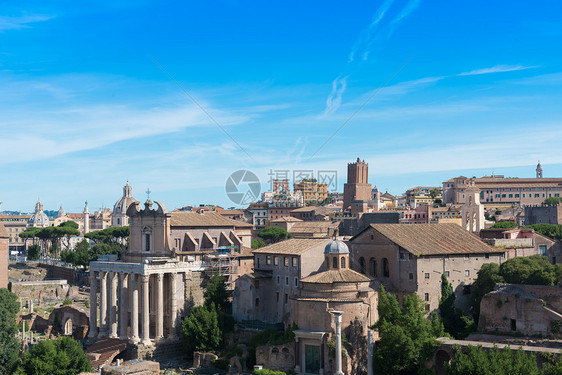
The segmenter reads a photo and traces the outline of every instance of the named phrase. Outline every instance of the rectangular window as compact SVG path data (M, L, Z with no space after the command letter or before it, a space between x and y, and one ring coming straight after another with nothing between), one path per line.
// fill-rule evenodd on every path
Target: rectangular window
M404 259L404 253L400 253L399 256L400 259Z
M502 198L506 198L506 194L502 194L501 196Z
M298 277L295 277L294 280L294 286L297 287L298 287Z
M429 301L429 293L425 293L425 300L426 302Z
M471 255L467 254L465 256L465 260L469 260L470 256Z
M289 284L289 278L287 275L285 278L285 285L288 286Z
M425 279L429 279L430 278L430 274L429 273L425 273Z
M513 198L513 194L509 194L509 198Z
M285 267L288 267L289 265L289 259L288 257L284 257L284 263Z
M279 299L280 295L278 291L276 294L276 302L279 302Z
M447 277L451 276L450 275L450 272L449 271L445 271L446 278Z
M290 258L292 259L292 267L297 267L297 258L295 257Z
M260 303L260 302L259 298L256 298L255 301L255 307L258 308Z
M470 270L465 270L465 276L468 276L466 277L470 276Z
M274 256L274 265L277 266L279 265L279 258L278 256Z
M280 283L280 277L281 276L277 275L276 280L276 284L279 285Z
M547 248L545 245L540 245L539 248L539 255L546 256L546 252Z
M409 254L409 260L412 260L413 258L413 254L409 253L408 256Z
M288 302L288 293L285 293L284 302L286 305Z
M488 253L486 253L485 256L486 259L489 259L490 258L490 254Z
M271 257L272 256L268 255L266 257L266 265L270 265L271 263Z
M519 198L521 196L519 194L515 194L515 198Z
M412 280L413 280L413 273L409 273L409 279Z

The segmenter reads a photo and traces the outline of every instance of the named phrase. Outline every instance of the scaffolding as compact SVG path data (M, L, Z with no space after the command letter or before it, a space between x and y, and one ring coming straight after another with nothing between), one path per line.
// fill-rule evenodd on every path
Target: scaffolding
M234 280L234 276L238 273L238 259L239 255L237 246L224 246L214 249L212 253L205 254L203 259L205 272L210 279L216 275L222 276L229 288Z

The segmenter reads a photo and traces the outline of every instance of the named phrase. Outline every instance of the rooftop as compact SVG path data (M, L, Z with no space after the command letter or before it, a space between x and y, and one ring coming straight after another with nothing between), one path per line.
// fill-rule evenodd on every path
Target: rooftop
M445 224L372 224L369 226L390 240L413 254L418 256L424 255L461 254L502 252L504 250L491 247L483 242L475 235L467 231L457 224L449 223Z
M313 247L320 246L324 249L324 248L332 239L296 239L294 238L272 244L253 251L254 254L279 254L296 255L301 254Z
M365 282L369 282L372 280L370 278L355 271L347 268L342 269L328 270L316 273L302 279L301 282L308 283L319 283L323 284L340 283L352 283Z
M173 211L171 218L171 226L174 227L251 227L251 224L229 219L216 212L208 212L208 211L201 213L185 211Z

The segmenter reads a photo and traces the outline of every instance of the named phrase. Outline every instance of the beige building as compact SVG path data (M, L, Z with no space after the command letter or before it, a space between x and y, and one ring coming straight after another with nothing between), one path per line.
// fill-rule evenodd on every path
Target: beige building
M30 215L0 215L0 221L4 226L8 234L8 244L10 251L23 251L25 248L25 240L19 237L19 233L23 232L27 227Z
M560 197L562 193L562 178L542 178L542 168L539 163L537 167L537 178L506 178L501 175L486 176L478 178L469 178L462 176L456 177L443 182L443 203L464 204L469 200L464 190L468 189L471 183L480 190L480 202L486 205L509 204L517 204L521 206L534 205L540 205L546 198L555 197Z
M269 323L283 323L290 313L289 298L297 293L300 280L314 272L318 271L324 262L323 252L325 247L330 241L329 239L289 239L254 250L254 270L252 274L242 276L235 283L235 288L233 298L233 314L236 320L240 321L247 320L257 320Z
M325 200L328 196L327 183L320 183L315 179L304 179L299 182L294 183L294 193L300 192L302 196L304 204L306 204L312 201L321 201Z
M138 202L132 195L132 187L127 183L123 188L123 196L115 203L111 218L111 226L116 227L126 226L129 225L129 219L126 213L129 206L131 204L134 202Z
M9 235L4 226L0 221L0 288L8 288L8 272L9 256L8 243Z
M427 302L427 311L437 310L441 291L441 275L445 273L455 292L458 306L462 308L468 308L472 284L477 277L477 273L484 263L501 263L505 256L503 249L492 247L482 242L479 238L455 224L420 224L416 225L400 224L372 224L350 240L352 268L363 274L376 278L390 291L397 294L400 299L406 294L416 293L423 300Z

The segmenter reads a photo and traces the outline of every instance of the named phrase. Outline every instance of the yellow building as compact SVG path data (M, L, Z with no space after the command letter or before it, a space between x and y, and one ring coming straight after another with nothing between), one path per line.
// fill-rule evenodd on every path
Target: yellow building
M320 183L315 179L304 179L299 182L294 184L294 192L300 191L303 197L303 201L305 204L312 201L322 201L328 197L327 183Z

